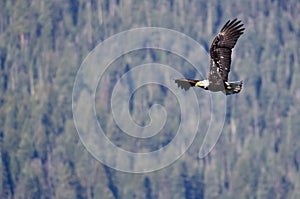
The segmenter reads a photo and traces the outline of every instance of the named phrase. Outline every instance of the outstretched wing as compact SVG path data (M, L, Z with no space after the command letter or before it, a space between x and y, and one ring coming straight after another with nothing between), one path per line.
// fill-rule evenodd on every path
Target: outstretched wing
M237 21L237 19L232 20L234 21L228 21L223 27L218 34L214 39L210 47L210 54L211 60L209 77L208 78L209 80L214 82L216 78L216 75L221 76L222 80L224 81L228 81L228 75L230 71L232 49L233 49L238 39L243 33L245 29L242 24L241 21Z
M179 78L181 79L176 79L175 82L178 86L179 87L185 90L187 90L191 87L194 87L195 85L199 80L195 80L191 79Z

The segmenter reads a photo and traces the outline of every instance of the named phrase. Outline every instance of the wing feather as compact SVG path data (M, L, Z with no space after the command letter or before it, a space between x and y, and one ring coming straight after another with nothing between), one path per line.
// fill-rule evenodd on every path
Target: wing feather
M215 82L218 80L215 80L216 76L216 71L222 79L224 81L228 81L228 75L230 71L231 59L232 50L240 36L242 35L244 30L243 25L240 20L235 19L231 21L230 20L226 22L226 24L222 27L220 31L214 39L210 47L210 52L211 62L210 71L208 79L213 82Z
M191 87L194 87L195 85L199 80L195 80L191 79L179 78L181 79L176 79L175 82L178 86L179 87L185 90L187 90Z

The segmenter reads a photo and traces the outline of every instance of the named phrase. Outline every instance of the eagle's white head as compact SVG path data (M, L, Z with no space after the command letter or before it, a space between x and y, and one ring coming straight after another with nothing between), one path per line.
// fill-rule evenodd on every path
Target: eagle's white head
M209 80L205 79L207 80L198 81L195 85L195 86L200 87L206 89L208 89L209 84Z

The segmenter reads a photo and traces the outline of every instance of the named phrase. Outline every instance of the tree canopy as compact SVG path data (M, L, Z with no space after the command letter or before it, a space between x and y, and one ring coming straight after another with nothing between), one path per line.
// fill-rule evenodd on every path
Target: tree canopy
M72 1L22 0L0 1L0 174L0 198L165 198L200 198L300 198L300 117L300 90L297 85L300 80L299 60L300 54L299 42L300 36L300 2L295 0L278 1L270 0L205 1L189 0L148 1L120 0L76 0ZM227 106L226 119L222 134L212 152L202 160L197 158L197 146L193 146L177 161L170 166L155 172L143 174L134 174L119 172L100 163L89 153L81 142L74 125L72 111L72 91L77 71L89 52L102 41L119 32L139 27L162 27L182 32L200 43L207 51L212 39L226 21L237 17L242 20L246 29L233 51L233 59L230 79L244 79L244 87L240 94L227 98ZM154 150L167 143L175 136L171 129L179 125L178 118L169 117L168 126L158 137L154 137L149 141L133 139L121 133L113 121L110 111L110 103L111 91L119 77L137 64L153 62L171 65L185 75L195 75L194 70L186 61L171 53L153 49L129 52L111 64L111 69L101 83L107 89L96 92L96 109L100 123L106 130L107 136L117 145L129 150L139 149L143 151ZM173 94L156 85L137 90L130 105L132 117L139 123L149 122L149 118L141 113L151 105L158 102L168 107L177 100L168 100ZM205 101L200 101L201 111L210 111ZM207 128L207 117L200 121L200 128ZM198 95L208 95L203 91L199 91Z

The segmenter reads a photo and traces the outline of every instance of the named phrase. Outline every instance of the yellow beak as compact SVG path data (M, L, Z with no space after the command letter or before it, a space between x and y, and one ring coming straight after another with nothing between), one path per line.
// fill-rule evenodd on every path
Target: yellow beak
M197 87L202 87L204 85L200 82L198 82L194 85Z

